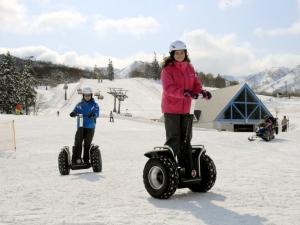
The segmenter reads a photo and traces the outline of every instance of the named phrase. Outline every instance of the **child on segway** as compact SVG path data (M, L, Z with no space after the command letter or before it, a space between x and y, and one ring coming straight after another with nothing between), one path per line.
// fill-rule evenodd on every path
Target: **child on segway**
M192 159L191 150L192 124L189 124L190 117L189 113L192 99L197 99L200 93L206 99L211 99L211 93L202 89L202 85L197 76L188 56L187 49L185 43L181 41L176 41L171 43L169 51L170 56L166 58L163 67L161 74L161 79L163 87L162 104L162 112L164 113L164 117L166 133L166 141L165 145L171 147L174 152L175 157L177 157L179 164L183 164L186 169L187 174L192 177L197 176L195 166Z
M92 142L95 130L96 120L99 116L99 106L95 101L93 97L93 93L91 87L85 87L82 91L83 98L75 107L73 111L70 114L71 117L82 116L83 120L82 128L78 122L77 125L77 131L75 137L75 143L73 147L72 161L72 165L79 164L83 164L89 165L90 153L91 142ZM81 157L82 151L82 144L84 141L84 148L83 161Z

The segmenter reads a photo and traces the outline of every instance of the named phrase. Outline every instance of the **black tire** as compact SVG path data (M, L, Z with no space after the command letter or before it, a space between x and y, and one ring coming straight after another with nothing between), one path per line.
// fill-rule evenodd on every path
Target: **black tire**
M61 150L60 154L59 152L58 160L58 164L59 170L61 175L69 175L70 173L70 168L69 163L68 154L65 150Z
M162 199L167 199L175 193L178 184L179 178L176 163L172 160L164 155L159 157L149 159L144 168L143 173L143 179L145 187L147 191L152 197Z
M94 172L102 172L102 159L100 150L98 146L94 146L90 153L91 163L93 171Z
M196 184L192 184L188 187L191 191L196 192L206 192L212 188L215 183L217 174L215 165L213 161L208 155L204 154L201 157L200 161L201 165L201 178L202 178L200 182Z

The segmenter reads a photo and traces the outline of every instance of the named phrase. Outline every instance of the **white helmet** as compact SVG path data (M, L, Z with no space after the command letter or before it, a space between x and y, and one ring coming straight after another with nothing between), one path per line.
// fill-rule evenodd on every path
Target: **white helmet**
M92 89L89 87L84 87L82 91L82 94L85 95L90 95L88 94L92 95L93 93Z
M186 44L183 42L179 40L175 40L177 41L172 42L169 48L169 52L175 51L178 50L187 50Z

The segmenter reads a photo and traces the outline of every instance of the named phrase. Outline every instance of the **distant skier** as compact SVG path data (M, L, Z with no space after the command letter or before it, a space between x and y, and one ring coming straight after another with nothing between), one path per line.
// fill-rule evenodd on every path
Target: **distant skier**
M89 164L89 151L94 134L95 130L96 118L99 117L99 106L95 101L93 97L93 93L91 87L87 87L82 89L83 99L78 103L74 109L70 114L71 117L75 117L82 113L83 119L83 128L79 130L79 124L77 125L78 127L75 137L75 143L73 149L72 164L81 163L82 143L84 140L84 152L83 159L84 163Z
M58 117L60 113L58 109L57 114Z
M165 145L169 146L173 149L174 153L178 158L179 162L183 162L186 166L192 177L196 177L196 171L194 167L191 152L192 126L187 126L189 119L189 114L192 98L197 99L200 93L206 99L212 98L211 93L202 89L202 85L197 76L188 56L187 49L185 43L181 41L172 42L169 50L170 56L165 59L161 74L161 78L163 87L162 102L162 111L164 114L166 134L166 141ZM189 134L187 146L184 146L184 140L187 133ZM188 163L186 159L188 159Z
M113 113L114 112L110 111L110 122L114 122L114 118Z
M284 116L281 123L282 127L282 132L287 132L287 129L289 121L286 116Z

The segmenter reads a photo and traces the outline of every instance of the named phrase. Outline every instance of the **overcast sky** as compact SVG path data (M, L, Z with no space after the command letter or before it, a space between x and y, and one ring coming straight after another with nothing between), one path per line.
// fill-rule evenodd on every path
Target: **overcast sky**
M113 61L114 67L123 68L135 60L152 61L154 52L158 54L158 60L162 60L163 55L167 55L169 46L172 41L179 39L186 42L192 62L197 70L205 72L219 73L224 75L243 76L272 67L285 66L292 67L300 64L300 0L155 0L105 0L0 0L0 53L4 53L8 50L14 55L24 57L33 56L37 59L79 66L106 66L110 57Z

